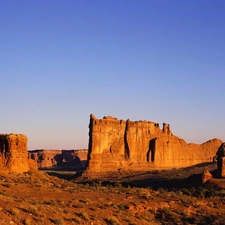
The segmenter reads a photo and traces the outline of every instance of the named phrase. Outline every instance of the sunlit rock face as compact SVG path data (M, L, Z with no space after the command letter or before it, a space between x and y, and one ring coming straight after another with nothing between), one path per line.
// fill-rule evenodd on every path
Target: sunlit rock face
M158 123L147 121L140 121L120 120L111 116L103 117L103 119L98 119L93 115L90 116L89 133L88 168L89 171L114 171L119 169L134 170L143 170L155 168L169 168L189 166L204 162L211 162L215 156L218 148L221 145L222 141L218 139L214 139L201 144L187 143L182 139L172 134L169 124L164 123L161 130Z
M220 178L221 177L225 177L225 143L222 143L218 149L217 154L216 152L217 158L217 164Z
M30 169L28 157L27 142L28 140L26 136L22 134L1 134L0 137L0 157L1 167L4 168L4 167L14 172L21 173L28 171Z

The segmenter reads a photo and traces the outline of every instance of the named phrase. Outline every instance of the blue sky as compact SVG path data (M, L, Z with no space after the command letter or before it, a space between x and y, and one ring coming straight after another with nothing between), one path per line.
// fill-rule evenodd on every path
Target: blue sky
M0 0L0 73L1 83L0 92L1 100L0 121L1 133L23 133L29 137L29 149L47 148L56 149L70 149L87 148L89 116L92 113L100 118L106 115L111 115L120 119L147 120L162 123L169 123L174 134L190 142L200 143L216 137L225 141L225 15L225 1L221 0L89 0L82 1L72 0L6 1Z

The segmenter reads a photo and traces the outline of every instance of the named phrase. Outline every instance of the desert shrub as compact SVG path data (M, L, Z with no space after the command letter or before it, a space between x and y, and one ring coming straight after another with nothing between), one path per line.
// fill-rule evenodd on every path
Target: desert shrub
M26 218L23 222L24 225L32 225L32 223L30 219L28 218Z
M202 187L198 187L200 188L195 188L195 191L193 191L193 196L201 198L204 198L206 194L207 191L208 190Z
M13 182L10 178L6 178L5 177L4 182L8 183L9 182Z
M206 198L220 196L220 194L218 190L212 186L207 186L209 187L203 187L193 188L192 187L190 191L192 196L199 198Z
M91 200L87 198L88 199L80 199L79 202L83 203L87 203L86 204L91 201Z
M48 200L46 200L42 202L44 203L42 204L50 205L52 203Z
M89 219L94 220L96 219L96 215L94 214L93 214L89 216Z
M181 188L181 193L188 196L191 196L193 194L190 192L191 191L185 188L183 188L182 190Z
M219 192L220 197L225 197L225 189L220 190L220 194Z
M30 203L30 204L35 205L39 205L39 201L36 200L32 200Z
M63 183L62 185L61 183L61 188L67 188L69 186L67 184Z
M140 195L144 194L144 189L142 188L138 188L137 190L137 194Z
M113 204L109 203L104 203L103 205L99 206L99 208L104 209L109 208L107 207L112 207Z
M1 192L0 190L0 195L6 196L6 195L5 191L7 190L2 190Z
M55 201L51 200L51 203L55 204L55 206L58 205L56 206L60 205L61 207L65 207L65 202L62 200L57 200Z
M30 207L26 209L26 208L21 209L23 210L23 211L31 214L35 216L39 216L40 215L39 212L38 208L37 208L34 206L30 206Z
M128 185L126 189L126 194L131 194L132 192L132 188Z
M90 184L89 183L85 183L84 186L84 187L88 189L90 186Z
M163 188L160 188L158 189L159 193L165 193L167 191Z
M33 185L33 186L37 188L40 188L44 186L40 183L38 182Z
M183 195L185 196L181 196L180 201L181 199L182 204L187 205L193 205L193 201L194 201L191 196L189 196Z
M200 220L200 224L212 224L213 221L213 217L210 215L206 215L202 216Z
M140 217L138 218L146 220L147 221L151 222L154 217L154 213L153 213L149 211L144 211L146 212L140 213L142 214L138 216Z
M163 207L165 208L161 208L157 210L156 218L162 220L166 220L170 219L171 215L171 212L169 208Z
M119 225L119 222L117 218L113 216L114 217L106 218L105 220L108 225Z
M45 200L47 201L43 201L43 204L54 206L57 206L58 205L56 201L54 200Z
M205 196L206 198L211 197L216 197L217 196L224 197L223 193L222 195L223 192L221 191L220 193L215 187L211 186L208 186L205 192Z
M74 192L75 191L71 189L69 190L70 194L73 194Z
M43 222L47 220L46 217L46 215L45 214L41 214L40 217L35 218L36 221L41 223L42 225L43 223ZM33 225L33 224L32 223L32 225Z
M183 220L184 222L188 222L188 224L196 224L200 225L211 224L225 224L219 220L221 219L217 217L219 216L208 215L202 214L198 216L193 216L189 218L184 218Z
M16 182L20 184L26 183L26 179L22 177L19 177Z
M53 219L50 219L51 222L57 225L63 225L64 223L63 219L61 218L57 218Z
M149 199L151 196L151 194L149 189L145 189L141 188L139 189L137 189L137 194L141 196L141 197L145 199Z
M123 186L121 182L117 181L118 182L115 182L113 186L116 188L122 188Z
M11 186L11 184L9 183L2 183L2 186L8 188L12 187Z
M81 218L77 216L75 216L72 218L70 219L75 222L77 224L81 224L82 222Z
M118 209L123 211L127 209L126 208L124 205L121 204L118 204L117 207Z
M77 208L84 208L85 207L84 203L78 203L76 204L72 204L72 207Z
M161 196L167 193L167 190L163 189L164 188L159 188L158 191Z
M16 216L18 216L20 212L19 211L17 208L13 208L8 211L11 215Z
M84 220L88 220L89 219L89 215L88 217L87 213L83 212L79 213L77 215Z
M96 181L98 182L93 182L92 185L95 189L98 189L102 187L102 182L100 181Z
M64 208L63 213L68 214L69 212L66 208L65 210Z

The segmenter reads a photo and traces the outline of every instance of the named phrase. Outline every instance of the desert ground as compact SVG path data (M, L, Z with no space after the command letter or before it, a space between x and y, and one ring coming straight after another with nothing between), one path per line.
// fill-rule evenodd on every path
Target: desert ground
M0 225L10 224L19 225L47 224L70 225L68 224L116 225L175 224L224 224L225 218L225 191L224 187L225 181L222 179L213 179L202 185L201 178L201 174L204 168L208 168L211 172L216 171L216 163L207 163L191 167L178 169L133 172L127 171L120 171L112 173L92 174L76 172L58 171L42 171L34 170L21 174L12 173L2 170L0 173Z

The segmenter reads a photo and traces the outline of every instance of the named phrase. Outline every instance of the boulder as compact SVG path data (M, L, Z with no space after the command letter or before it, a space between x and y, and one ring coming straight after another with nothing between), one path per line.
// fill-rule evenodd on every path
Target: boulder
M211 179L212 178L212 174L210 173L208 169L205 169L202 174L202 183L204 183Z

